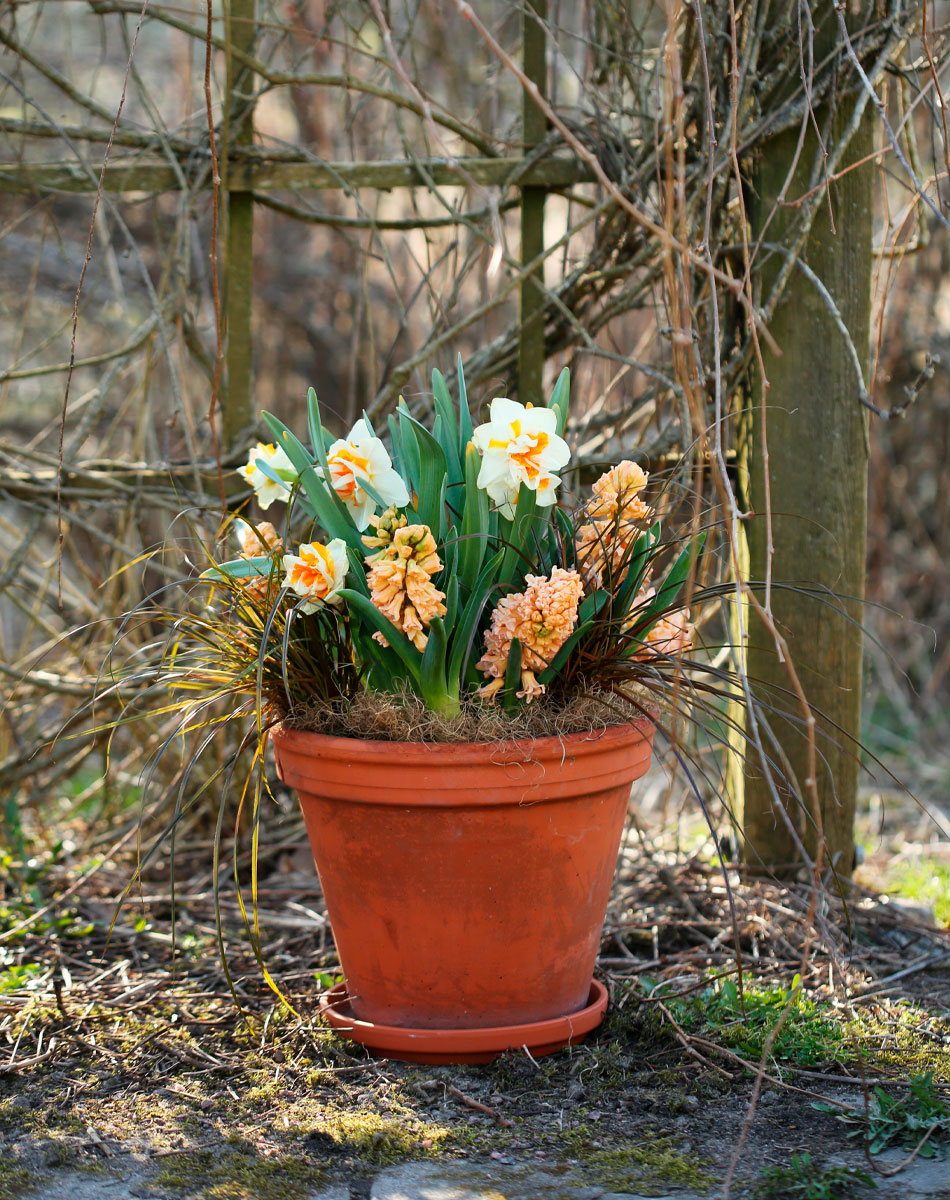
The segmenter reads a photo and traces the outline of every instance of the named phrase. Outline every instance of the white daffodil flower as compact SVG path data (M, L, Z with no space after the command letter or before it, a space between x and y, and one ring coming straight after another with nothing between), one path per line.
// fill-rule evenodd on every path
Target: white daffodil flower
M255 491L260 508L267 509L275 500L286 501L298 474L285 451L274 444L257 443L251 451L246 465L237 471ZM278 483L263 472L257 463L262 460L270 470L278 474L284 482Z
M361 486L364 481L370 485L386 507L394 505L400 507L409 503L410 495L404 482L393 466L392 461L382 441L371 433L366 421L362 419L355 424L346 438L335 441L328 449L327 456L331 485L342 501L351 509L354 522L359 530L365 530L369 524L369 517L376 511L377 501Z
M323 604L338 605L341 601L338 592L343 587L349 564L345 542L341 539L334 539L326 546L316 543L300 545L298 555L285 554L281 561L286 574L282 585L307 601L299 607L306 613L316 612Z
M504 397L492 400L489 421L479 426L473 433L473 442L483 458L476 484L488 493L502 515L509 519L514 517L519 489L522 484L536 493L539 507L555 504L560 477L554 473L568 463L571 454L567 443L556 433L557 417L555 410L545 407L531 407Z

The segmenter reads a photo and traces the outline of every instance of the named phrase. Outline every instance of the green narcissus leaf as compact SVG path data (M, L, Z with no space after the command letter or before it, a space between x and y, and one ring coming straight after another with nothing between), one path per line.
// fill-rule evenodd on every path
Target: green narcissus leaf
M399 420L394 414L389 414L387 421L391 441L394 467L400 475L411 495L414 489L413 481L407 463L407 459L403 444Z
M447 581L455 580L458 587L458 553L459 545L454 528L443 531L440 552L443 565L441 579L438 586L447 591Z
M522 645L518 638L512 638L506 665L504 688L502 694L503 706L506 712L512 712L516 709L518 700L517 691L521 682L521 667L523 654Z
M448 581L445 592L445 602L446 612L444 623L447 630L453 630L458 612L459 600L459 584L458 577L453 571L448 574Z
M473 588L478 577L488 545L490 525L490 508L487 493L476 485L482 459L471 441L466 448L465 469L465 500L458 547L458 571L461 586L467 590Z
M535 557L534 551L536 544L543 535L545 526L549 518L547 514L542 516L537 503L536 492L522 485L519 489L517 503L513 520L509 522L501 519L501 536L505 544L498 582L504 585L512 584L524 575L526 566L533 565Z
M359 591L369 597L370 591L367 581L365 558L365 547L360 551L348 545L347 550L349 564L348 577L355 582Z
M368 597L353 589L343 588L337 593L348 605L350 612L375 631L382 633L391 647L402 661L421 695L421 654L401 630L397 629L375 606Z
M556 432L563 437L568 417L570 393L570 370L565 367L560 374L550 397L549 406L557 412L557 423Z
M502 555L499 550L486 564L471 590L470 595L454 628L450 627L451 647L447 678L450 686L458 690L466 662L470 658L472 644L489 595L496 587L496 578Z
M464 455L466 448L473 438L473 427L469 405L461 355L460 353L457 358L457 373L459 397L458 411L459 415L459 443L460 455Z
M429 624L426 647L423 652L420 667L420 686L427 706L436 711L443 709L447 706L447 701L454 700L456 706L458 701L457 690L453 698L446 684L446 661L447 641L444 623L440 617L433 617Z
M639 591L651 562L651 552L659 541L660 527L658 522L652 529L644 532L637 539L627 561L626 573L615 597L615 616L624 617Z
M418 493L416 507L421 522L429 527L436 537L442 536L444 521L444 493L448 478L448 471L445 454L439 442L417 421L405 410L400 409L400 419L402 423L404 442L408 440L408 431L414 436L419 458Z
M463 482L463 471L457 415L445 379L438 370L433 370L432 377L434 404L437 416L434 433L444 452L447 465L450 487L457 487Z
M300 484L312 506L317 520L322 528L330 538L341 538L350 546L358 549L362 546L361 537L349 511L315 469L311 455L288 428L272 414L265 412L262 415L277 444L283 448L298 472ZM324 455L323 461L325 474L329 476L329 469Z
M408 476L407 485L411 493L418 497L421 491L421 465L419 448L411 420L407 420L409 411L404 398L400 396L394 421L397 426L405 470Z
M274 556L268 555L249 558L241 558L221 563L202 572L200 578L205 579L245 578L252 577L269 576L274 564Z
M308 391L307 406L308 428L315 459L326 467L326 444L317 394L312 386Z
M611 598L605 590L597 590L588 595L581 601L578 611L578 624L582 625L590 621L608 604Z
M357 622L351 622L351 638L357 659L366 673L365 683L374 690L391 693L401 690L407 683L411 686L412 682L400 657L390 648L382 646L372 639L372 633Z

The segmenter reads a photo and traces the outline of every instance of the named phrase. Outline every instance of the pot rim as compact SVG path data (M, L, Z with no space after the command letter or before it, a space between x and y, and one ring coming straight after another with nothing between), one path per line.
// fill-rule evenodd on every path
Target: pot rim
M490 741L461 741L457 742L380 740L332 734L296 728L281 721L270 727L267 735L290 748L316 740L324 751L334 757L347 757L358 747L360 755L383 758L397 754L402 758L409 756L415 761L424 760L430 755L438 754L444 758L465 761L471 754L483 762L486 751L516 754L523 752L528 759L546 760L563 756L567 750L584 753L580 748L586 744L600 748L633 740L636 733L637 740L651 738L656 730L656 724L645 715L615 724L566 734Z
M453 1028L408 1026L377 1023L354 1017L344 981L320 996L319 1013L334 1031L345 1039L364 1045L373 1053L406 1061L423 1061L434 1065L473 1062L490 1062L506 1051L526 1049L536 1054L547 1054L582 1041L590 1031L601 1023L610 996L603 982L594 978L591 982L586 1001L580 1009L560 1016L540 1020L502 1025Z

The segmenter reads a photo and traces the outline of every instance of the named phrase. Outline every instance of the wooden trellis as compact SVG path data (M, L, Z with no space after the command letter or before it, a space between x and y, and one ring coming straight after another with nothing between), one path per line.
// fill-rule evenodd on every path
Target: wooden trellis
M540 398L545 357L543 267L545 198L548 192L595 179L590 167L573 157L546 155L537 151L545 136L545 117L525 87L522 100L522 154L517 157L470 157L352 163L255 157L253 153L253 54L256 41L256 0L230 0L224 40L227 100L223 110L218 153L220 185L226 215L223 251L223 325L226 341L226 384L222 400L224 443L230 449L253 421L252 382L253 212L257 193L287 191L417 188L472 183L489 187L518 188L521 212L521 264L518 372L518 393L530 399ZM182 169L160 162L142 162L113 155L98 174L79 163L66 161L0 164L0 193L93 193L100 189L113 195L171 192L182 188ZM546 38L547 0L525 0L522 16L523 71L543 97L546 93ZM189 186L211 187L210 154L190 167Z

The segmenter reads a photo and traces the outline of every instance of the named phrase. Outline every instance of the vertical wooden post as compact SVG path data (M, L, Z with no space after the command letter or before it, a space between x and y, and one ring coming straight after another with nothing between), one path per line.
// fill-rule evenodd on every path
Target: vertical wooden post
M543 373L545 359L543 269L539 267L522 281L520 292L520 314L518 380L518 396L522 403L542 403ZM522 17L523 65L525 73L537 86L542 95L547 93L546 56L546 32L543 24L547 16L547 0L523 0ZM528 263L544 250L544 219L545 189L541 187L523 187L521 195L521 262ZM546 128L544 115L525 90L522 99L523 145L525 152L544 139Z
M227 382L223 410L223 439L226 450L233 450L253 422L252 395L253 346L251 325L253 285L253 201L251 193L231 190L226 189L226 212L227 216L225 310ZM227 62L228 111L228 136L224 148L226 158L224 177L227 186L230 150L233 146L250 145L253 141L253 106L248 97L253 86L253 73L232 56L231 49L251 54L255 40L255 0L225 0L229 5L229 36Z
M825 861L847 878L853 866L853 826L858 783L862 664L861 628L866 534L867 414L861 406L851 354L822 295L802 270L795 270L769 327L782 355L762 349L769 390L757 383L747 440L740 446L754 519L746 524L751 578L764 579L768 557L765 518L765 464L760 450L763 420L770 450L768 465L774 542L773 579L819 590L819 598L779 587L772 591L773 618L783 634L817 722L817 786ZM841 315L863 365L868 361L871 306L873 171L868 163L873 149L874 113L871 104L813 225L804 252L809 268L822 280ZM777 793L811 858L819 854L818 826L807 811L811 768L801 716L785 669L766 630L750 613L748 675L789 717L772 716L770 723L781 752L767 748L786 775L791 768L799 795L782 782ZM795 129L766 142L759 159L751 218L754 235L768 224L767 238L780 244L794 227L795 208L776 207L794 167L789 196L801 195L809 185L816 143L810 130L802 151ZM739 814L749 867L794 868L798 855L787 825L752 755L746 769ZM763 255L763 293L782 265L782 257ZM834 135L845 129L852 107L843 102L832 123ZM824 590L843 597L840 614L820 598ZM819 109L818 124L825 129L824 110Z

